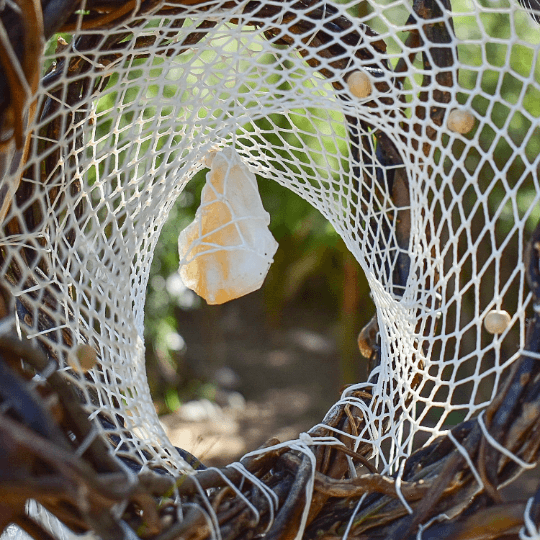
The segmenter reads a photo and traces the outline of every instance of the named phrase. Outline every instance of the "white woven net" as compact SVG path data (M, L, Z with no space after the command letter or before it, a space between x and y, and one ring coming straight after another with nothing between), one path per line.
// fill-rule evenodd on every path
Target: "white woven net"
M145 293L154 249L173 203L211 153L233 147L247 169L264 181L277 181L311 203L328 219L360 264L369 282L378 316L380 360L364 387L373 389L372 405L353 400L369 420L356 441L371 441L382 470L396 471L422 434L433 438L457 420L477 414L495 397L503 372L522 351L530 296L524 284L523 245L539 213L540 95L539 72L540 28L519 5L501 0L476 2L457 0L446 10L436 4L401 2L376 1L368 3L278 2L209 3L189 6L156 2L153 9L105 32L85 31L79 23L68 46L49 46L43 69L49 71L39 89L33 133L22 177L27 191L12 200L6 197L1 276L18 300L19 326L30 338L37 337L82 389L89 416L105 418L120 443L112 450L173 471L189 469L168 440L159 423L146 380L143 337ZM98 353L98 365L81 378L75 348L82 343L90 343ZM356 70L369 76L367 96L357 98L345 81ZM511 317L495 335L484 328L486 316L505 309ZM449 128L450 113L454 108L474 116L474 127L464 135L463 118ZM19 172L4 177L4 186L18 186ZM10 167L17 169L17 154Z

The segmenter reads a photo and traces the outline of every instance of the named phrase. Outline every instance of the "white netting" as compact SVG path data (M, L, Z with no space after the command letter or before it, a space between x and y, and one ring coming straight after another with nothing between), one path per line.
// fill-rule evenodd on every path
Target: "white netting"
M495 397L503 372L523 351L530 296L526 289L522 247L539 215L540 89L539 72L540 28L519 5L502 0L477 2L457 0L446 10L436 3L400 1L388 3L276 2L209 3L190 6L162 2L106 31L84 30L84 8L69 44L48 47L31 140L17 198L6 196L1 275L16 299L20 328L31 338L37 337L73 381L78 381L89 415L118 437L114 452L174 471L189 469L165 436L156 415L145 376L143 335L145 294L154 248L172 205L212 152L234 148L247 169L265 181L277 181L311 203L327 218L365 271L376 307L380 342L371 344L380 361L367 382L347 390L342 399L361 409L368 421L355 442L371 441L382 471L397 471L420 434L433 438L457 420L478 414ZM76 346L89 342L98 354L98 365L80 378ZM347 86L347 77L356 70L368 75L368 88ZM368 403L348 396L363 385L377 397ZM486 317L502 324L494 335L484 327ZM19 172L5 175L4 186L18 186ZM21 156L11 146L11 170L16 172ZM450 116L455 108L466 114Z

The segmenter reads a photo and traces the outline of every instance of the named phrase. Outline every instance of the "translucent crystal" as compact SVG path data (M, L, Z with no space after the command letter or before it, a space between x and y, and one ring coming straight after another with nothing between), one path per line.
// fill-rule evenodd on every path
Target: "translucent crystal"
M213 156L211 168L206 177L206 183L202 191L201 204L192 223L179 235L180 273L185 285L205 299L210 304L221 304L259 289L262 285L271 264L278 245L268 228L270 216L263 206L256 179L233 148L227 148Z

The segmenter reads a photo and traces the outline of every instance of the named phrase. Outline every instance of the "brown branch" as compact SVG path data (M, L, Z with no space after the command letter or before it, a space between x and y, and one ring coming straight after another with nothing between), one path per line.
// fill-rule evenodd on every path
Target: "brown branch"
M39 436L24 426L3 415L0 424L0 432L3 442L8 441L51 465L67 478L78 484L84 484L92 493L92 497L106 506L110 506L115 503L127 499L133 491L133 487L125 474L97 475L90 466L77 456L64 450L55 444Z
M358 497L366 493L379 493L387 495L393 498L398 498L395 479L387 476L376 474L368 474L347 480L336 480L328 477L317 472L315 475L315 489L332 497L341 497L345 498L354 497ZM400 488L404 498L408 501L413 501L421 499L432 488L432 483L420 480L419 482L402 482Z

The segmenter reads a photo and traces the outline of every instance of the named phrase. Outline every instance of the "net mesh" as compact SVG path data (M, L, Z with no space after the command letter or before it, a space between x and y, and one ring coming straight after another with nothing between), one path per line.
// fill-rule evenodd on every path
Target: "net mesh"
M14 140L4 143L2 209L4 220L0 273L16 301L19 331L38 341L77 388L96 429L115 435L112 453L175 473L192 469L166 438L156 414L145 375L143 338L145 293L154 249L171 207L195 173L207 169L209 155L237 155L241 169L261 182L276 181L311 203L335 228L366 274L376 308L376 338L363 343L375 362L368 380L347 389L340 400L361 410L366 422L353 444L369 443L381 472L396 472L420 440L433 439L459 420L478 415L497 395L504 371L524 352L526 319L532 313L531 296L526 287L523 246L539 216L539 28L522 6L502 0L475 2L374 2L213 2L190 5L161 2L128 5L122 17L107 24L107 15L81 6L66 35L48 42L36 101L26 114L32 133L26 149L16 148ZM86 365L80 351L85 344L97 352L97 364ZM366 402L352 394L367 389L377 398ZM290 442L309 452L308 439ZM239 228L245 216L234 214L231 222Z

